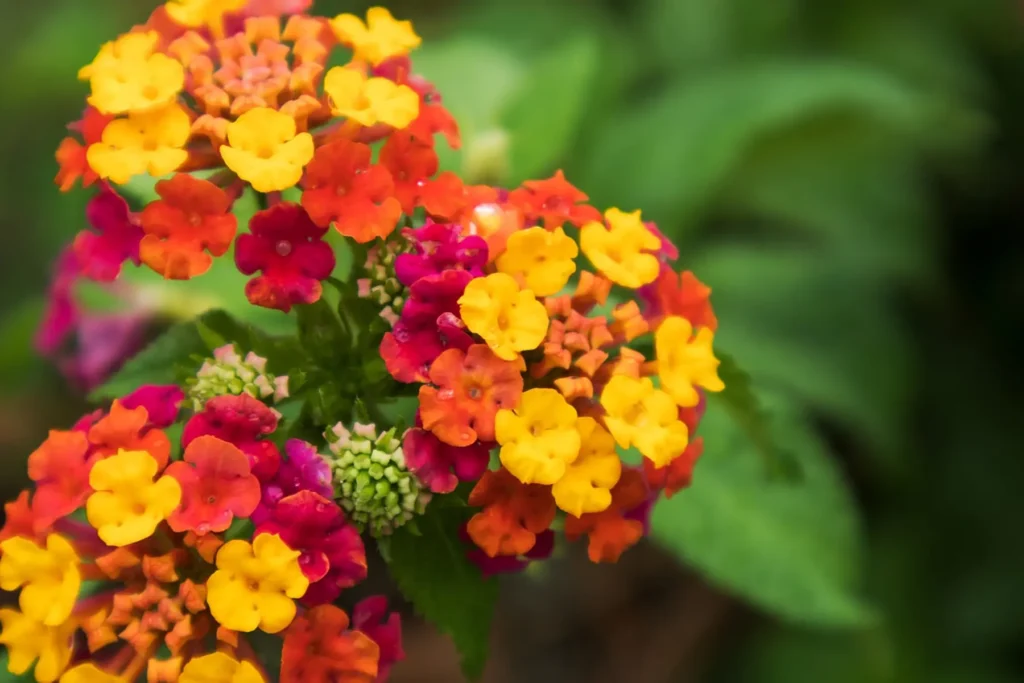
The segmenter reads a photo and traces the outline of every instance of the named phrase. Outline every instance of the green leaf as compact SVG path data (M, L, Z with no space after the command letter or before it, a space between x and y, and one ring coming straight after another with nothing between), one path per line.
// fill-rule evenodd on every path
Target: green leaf
M533 63L523 85L503 112L501 119L510 136L510 184L552 173L555 164L561 159L571 146L590 97L598 71L600 50L597 34L581 32L571 36L561 44L545 53Z
M767 478L754 453L755 446L743 428L717 404L710 404L700 427L706 451L696 467L692 487L656 505L652 515L652 534L658 542L703 573L711 581L783 619L813 626L850 627L870 624L874 614L857 596L862 549L859 522L852 496L826 450L809 425L797 417L799 410L779 401L769 404L776 416L774 437L783 441L797 459L803 475L799 482Z
M641 207L651 219L691 225L712 199L720 185L741 162L752 144L786 127L837 110L863 116L883 126L912 131L921 118L917 95L882 71L847 62L833 61L760 60L708 69L677 82L655 98L645 101L630 100L626 111L588 146L595 156L577 155L576 182L598 205L616 205L628 210Z
M758 396L754 393L750 375L742 369L731 355L716 350L716 355L721 362L718 372L726 388L718 393L706 392L707 401L712 404L720 404L747 436L759 456L764 460L769 474L773 476L780 476L790 479L798 479L800 475L799 463L776 441L771 429L771 418L760 402Z
M321 367L327 369L339 366L344 362L352 343L352 336L326 299L322 298L317 303L296 306L299 333L298 338L302 347L315 361Z
M482 675L488 654L488 646L494 607L498 594L498 585L494 577L485 579L478 568L466 557L466 548L458 535L458 529L468 516L466 508L441 508L431 505L418 522L419 535L415 535L403 528L396 531L390 542L390 570L404 596L411 602L418 613L451 637L460 654L463 673L471 680L477 680Z
M178 382L178 372L182 365L189 362L193 356L205 356L208 349L193 322L176 324L126 363L117 373L104 384L92 392L88 398L92 401L100 401L120 397L145 384L174 384Z
M0 683L8 683L23 682L28 683L35 680L34 675L34 666L30 667L29 670L20 675L16 675L10 672L8 668L8 662L9 656L7 648L0 646Z

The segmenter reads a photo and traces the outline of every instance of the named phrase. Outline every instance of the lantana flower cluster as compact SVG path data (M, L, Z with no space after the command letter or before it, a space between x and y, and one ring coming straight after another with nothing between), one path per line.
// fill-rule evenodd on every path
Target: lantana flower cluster
M126 680L256 683L280 667L280 681L380 681L402 656L398 615L387 615L386 598L373 596L344 611L347 590L367 577L366 545L376 543L384 557L398 536L426 538L419 521L438 512L454 542L443 544L485 575L517 571L551 554L558 540L583 541L592 562L614 562L645 535L650 506L688 486L704 444L696 435L707 393L724 389L712 347L717 323L706 287L690 272L675 270L676 248L639 210L599 209L560 172L510 188L471 184L441 168L435 144L460 145L458 127L431 83L414 72L410 55L421 43L411 24L381 8L329 18L309 15L310 0L170 0L143 24L102 46L78 76L90 85L86 109L58 150L60 188L95 187L86 217L90 225L62 255L40 339L55 347L78 315L72 289L81 278L116 285L126 266L151 269L169 281L203 277L218 258L234 262L251 305L299 318L296 335L271 337L262 356L251 335L210 346L208 358L179 358L180 383L143 386L66 430L53 431L27 462L33 487L8 506L0 544L0 588L20 591L19 608L0 610L11 672L33 671L39 683ZM156 198L141 205L123 186L152 178ZM240 222L236 201L254 195L260 210ZM414 405L403 418L385 409L404 398ZM260 632L278 636L269 656Z

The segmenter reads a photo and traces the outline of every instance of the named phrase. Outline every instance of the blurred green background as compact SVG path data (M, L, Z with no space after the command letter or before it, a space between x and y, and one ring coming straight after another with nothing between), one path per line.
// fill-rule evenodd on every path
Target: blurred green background
M463 128L464 149L443 162L476 180L511 185L561 168L599 207L639 208L681 247L681 262L711 286L720 325L718 344L752 374L763 402L773 411L776 438L803 466L799 483L768 478L735 420L712 410L702 430L708 447L694 486L655 513L656 542L635 550L618 567L591 568L570 552L542 574L506 581L487 681L695 681L769 683L998 683L1024 680L1024 512L1020 365L1024 240L1024 7L1012 0L411 0L389 4L396 16L414 18L425 41L414 62L440 89ZM87 192L57 193L53 152L86 93L74 76L102 42L144 18L155 3L141 0L39 0L4 4L0 34L7 55L0 70L0 144L5 161L0 193L4 268L0 272L0 443L5 499L24 484L24 460L49 427L69 423L83 411L84 399L30 349L53 257L82 226ZM426 630L412 630L407 646L411 660L394 675L398 681L458 681L452 650ZM318 13L360 12L370 3L318 1Z

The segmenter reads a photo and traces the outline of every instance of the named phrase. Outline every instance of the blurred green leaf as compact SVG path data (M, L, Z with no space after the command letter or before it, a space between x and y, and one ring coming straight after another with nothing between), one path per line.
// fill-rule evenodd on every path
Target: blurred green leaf
M737 168L755 142L797 123L834 111L850 111L866 117L877 125L911 129L920 118L918 97L884 72L853 63L821 60L813 61L762 60L709 69L674 83L659 95L648 100L630 101L627 109L605 127L589 147L592 156L583 155L575 177L579 185L601 204L616 205L628 211L641 206L650 219L663 221L673 237L690 227L715 195L723 181Z
M725 385L725 390L717 393L706 392L707 402L718 405L730 414L735 423L744 431L753 446L766 465L766 472L772 476L780 476L792 480L800 477L799 465L774 436L771 429L771 418L754 392L749 374L740 367L732 356L717 349L716 354L720 361L718 373Z
M34 349L34 337L42 316L45 303L41 298L30 298L12 310L6 313L0 321L0 378L5 391L13 389L38 371L41 360Z
M116 398L125 395L146 384L178 384L178 372L183 364L188 363L193 356L206 356L207 346L198 332L194 322L176 324L127 362L113 377L89 395L90 402Z
M510 132L511 162L509 184L517 184L524 180L549 174L554 170L553 165L564 156L574 140L587 103L595 87L599 61L600 48L597 36L591 33L576 33L559 45L545 53L532 64L523 84L502 114L503 127Z
M796 415L801 411L779 401L768 404L776 415L774 435L795 455L803 474L799 483L766 478L749 437L730 415L711 403L700 427L707 448L697 466L692 487L656 505L651 517L654 538L716 583L785 620L810 625L836 627L864 626L872 621L873 613L857 596L861 549L860 531L855 506L838 470L812 429Z
M888 452L898 452L900 445L898 436L908 402L910 361L902 321L891 311L885 293L870 269L844 268L833 259L823 258L820 250L790 246L722 245L693 254L688 264L712 289L716 313L723 322L716 336L716 343L740 360L758 387L786 391L790 397L804 401Z

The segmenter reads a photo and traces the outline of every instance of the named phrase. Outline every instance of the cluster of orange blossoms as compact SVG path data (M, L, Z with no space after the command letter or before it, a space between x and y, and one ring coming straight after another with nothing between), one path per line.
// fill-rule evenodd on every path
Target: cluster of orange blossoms
M703 445L696 432L706 391L723 390L712 345L717 324L706 288L690 273L674 271L675 246L637 211L599 210L559 172L510 190L466 183L455 173L440 171L435 139L459 147L458 127L431 84L413 73L409 55L421 42L411 25L378 8L328 19L305 14L311 0L170 0L144 24L104 45L78 76L89 83L88 107L57 150L60 189L98 186L87 212L89 223L61 260L42 337L55 346L79 315L72 293L78 278L114 282L128 262L174 280L202 277L218 258L234 259L252 305L288 312L322 303L326 286L337 289L342 326L360 328L359 347L377 346L385 380L370 379L352 395L353 376L333 377L305 353L270 376L264 357L229 343L181 386L146 386L65 431L54 431L28 461L34 488L9 505L0 543L0 588L20 591L20 608L0 610L10 671L71 683L128 680L253 683L268 679L266 654L253 647L253 632L278 633L281 681L379 681L402 655L397 620L378 597L355 606L352 622L335 601L366 574L364 538L400 533L445 496L459 497L468 513L455 533L465 555L485 574L514 571L550 554L557 529L570 541L585 537L592 562L613 562L645 534L649 506L687 486ZM411 427L366 424L366 408L412 392L419 402ZM316 436L303 441L278 428L284 404L314 400L318 409L300 412ZM131 207L118 187L141 176L154 178L157 199ZM234 202L245 194L257 196L260 210L240 226ZM318 378L323 384L288 393L288 375ZM358 254L351 274L339 268L338 248ZM351 55L345 65L329 67L338 54Z

